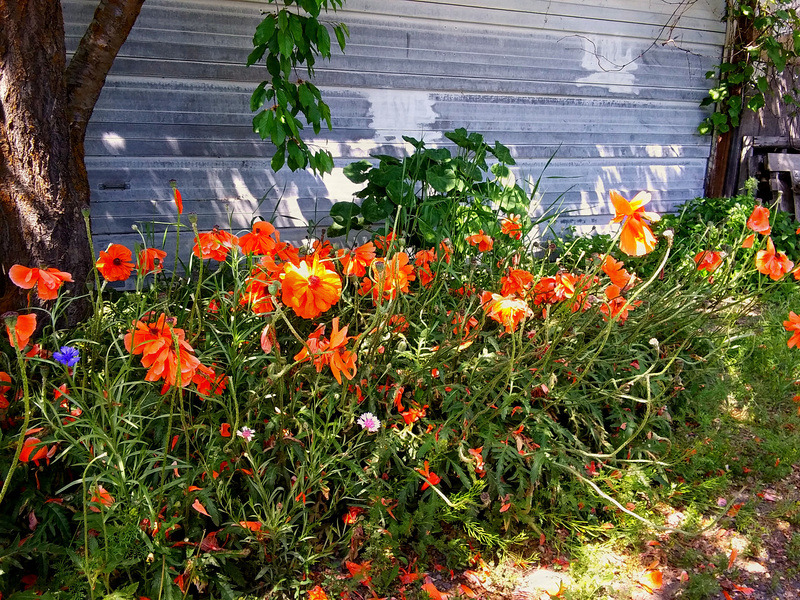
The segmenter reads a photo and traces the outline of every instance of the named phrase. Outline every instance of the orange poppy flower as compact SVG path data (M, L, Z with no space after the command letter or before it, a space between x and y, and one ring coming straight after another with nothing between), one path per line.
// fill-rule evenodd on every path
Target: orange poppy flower
M329 600L329 598L325 591L320 585L316 585L316 586L308 591L308 600Z
M124 337L124 342L126 349L135 355L142 354L142 365L149 370L145 377L145 381L157 381L163 378L168 385L176 385L178 378L178 372L180 368L180 386L186 386L191 382L200 364L199 360L194 355L194 350L185 340L185 333L183 329L171 327L166 315L162 313L154 324L141 321L137 321L134 329L128 332ZM177 353L173 337L177 338L178 344Z
M396 254L390 259L376 259L370 266L370 277L363 279L359 294L364 295L372 292L373 300L376 304L380 300L393 300L401 293L409 293L409 283L416 279L413 266L409 264L409 257L404 251Z
M770 218L770 212L766 207L760 206L755 206L753 211L747 221L747 227L754 232L768 235L771 233Z
M238 238L228 232L221 230L215 226L211 232L198 234L198 238L193 248L193 254L199 258L204 259L212 259L221 262L225 262L228 252L233 248L238 246L239 242Z
M378 235L374 236L374 239L373 239L375 247L380 250L384 253L388 251L391 246L396 242L397 239L393 231L390 231L386 236ZM395 248L398 246L395 243Z
M59 289L64 282L74 282L70 273L60 271L54 268L43 269L33 268L28 268L21 265L13 265L10 269L8 274L12 282L19 287L23 289L31 289L37 284L37 294L40 299L45 300L51 300L57 297Z
M779 280L793 268L794 262L790 261L785 253L780 251L776 251L771 237L767 237L767 242L766 249L759 251L756 256L756 266L758 271L763 274L768 276L773 280Z
M38 461L46 458L48 450L47 446L43 446L38 438L34 437L27 437L24 441L19 457L20 462L28 463L32 461L38 465Z
M8 324L6 324L6 329L11 345L19 350L23 349L28 343L36 328L36 316L34 313L25 315L17 315L13 333Z
M694 260L697 266L697 270L704 270L709 273L713 273L722 264L723 258L722 253L715 251L701 251L695 255Z
M800 347L800 317L791 310L789 314L789 319L783 322L784 328L788 331L794 332L787 342L787 346L791 348L796 346Z
M11 384L11 378L9 374L5 372L0 371L0 410L6 410L9 406L9 402L6 397L6 393L11 390L10 382Z
M514 239L521 240L522 232L522 226L520 222L520 215L512 215L508 218L506 218L501 221L501 232L506 235Z
M524 298L531 288L535 277L528 271L510 268L507 276L501 277L500 281L502 285L500 295L507 296L517 295Z
M343 273L346 276L353 275L357 277L362 277L366 275L366 270L376 257L375 246L372 242L368 242L350 251L341 249L337 251L337 255L341 261Z
M264 221L258 221L253 224L251 232L244 235L240 238L239 243L241 249L244 254L266 255L272 253L276 246L279 239L279 234L271 223Z
M485 252L490 251L493 247L493 239L484 233L482 229L480 229L478 234L471 235L466 237L466 241L472 246L476 246L480 252Z
M429 469L429 461L425 460L424 463L424 469L414 469L424 477L425 481L421 489L423 491L427 488L432 485L437 485L441 481L440 477Z
M617 192L613 190L609 194L615 209L615 215L611 223L623 223L620 238L620 249L625 253L631 256L642 256L652 251L656 244L656 239L646 220L652 222L661 220L657 214L644 211L644 206L651 201L651 194L643 191L638 193L630 202Z
M292 308L297 315L303 318L312 319L329 310L340 299L342 288L342 281L338 274L324 265L315 258L310 266L307 262L302 262L297 266L290 264L285 267L282 284L282 299L284 304Z
M132 261L132 252L127 248L119 244L111 244L106 251L101 251L97 260L96 267L105 280L110 282L117 281L126 281L130 276L132 271L135 266Z
M610 278L612 283L621 289L625 288L633 281L634 277L624 269L624 263L621 261L617 261L609 255L606 255L601 268Z
M98 485L91 499L91 503L96 503L108 507L114 504L115 499L102 485ZM94 512L100 512L101 509L96 506L90 506L89 508Z
M511 297L505 297L498 294L494 294L487 291L482 294L481 299L486 315L504 326L507 333L511 333L516 330L521 321L532 314L530 309L524 301Z
M622 324L626 321L629 315L629 311L640 305L642 301L636 301L626 306L627 300L619 294L619 289L613 284L606 289L606 295L609 300L609 302L603 304L600 308L601 313L603 313L605 320L616 317L619 323Z
M344 348L349 339L355 339L351 336L347 337L347 326L339 331L338 322L338 317L333 319L330 341L328 350L330 354L329 362L331 370L335 378L340 385L342 384L342 374L347 380L352 380L356 373L356 354Z
M146 275L150 273L157 273L162 272L163 268L164 260L167 254L166 251L154 248L145 248L139 252L137 268L142 275Z
M196 386L199 394L208 396L213 395L219 395L223 394L228 382L228 377L223 373L217 374L213 368L199 364L196 372L192 380Z

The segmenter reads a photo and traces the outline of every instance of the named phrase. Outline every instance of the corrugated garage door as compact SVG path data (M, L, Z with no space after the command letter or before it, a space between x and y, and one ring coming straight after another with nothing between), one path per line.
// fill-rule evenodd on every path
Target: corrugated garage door
M508 145L518 160L520 176L537 178L553 152L557 154L542 180L545 204L563 194L563 209L575 211L563 221L584 229L609 222L608 189L653 191L657 209L666 210L701 193L711 139L697 136L694 129L705 114L697 107L706 90L705 73L718 62L724 40L723 0L602 0L593 2L530 0L350 0L334 18L348 23L352 34L345 54L319 65L316 82L332 107L334 129L314 141L332 151L338 169L324 179L285 170L275 173L268 168L272 148L253 134L248 103L251 90L266 76L266 68L244 66L263 3L226 0L147 0L132 32L115 63L89 125L86 143L86 160L91 182L93 224L100 247L112 240L133 243L132 223L173 219L169 180L176 179L188 210L197 213L201 230L231 222L234 229L245 229L256 211L269 218L274 212L287 240L303 238L308 222L322 222L331 203L350 199L354 187L341 175L341 166L375 152L403 152L403 133L444 145L443 132L462 126ZM76 47L97 0L63 0L69 49Z

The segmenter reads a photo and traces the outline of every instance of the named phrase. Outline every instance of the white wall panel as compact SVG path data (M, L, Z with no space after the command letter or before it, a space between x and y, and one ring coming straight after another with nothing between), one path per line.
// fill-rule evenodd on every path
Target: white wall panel
M270 171L271 147L252 133L249 94L267 74L262 66L244 67L263 4L247 0L148 0L108 78L86 135L86 160L92 187L92 214L98 245L132 236L131 225L137 221L168 220L174 215L169 180L177 179L187 211L197 212L201 229L231 223L234 229L246 228L255 213L276 216L288 239L301 238L307 221L321 222L332 202L350 199L355 188L341 175L342 166L373 153L405 152L403 133L445 146L444 132L461 126L508 145L519 162L518 176L538 178L550 155L557 153L543 177L544 205L562 195L565 222L583 227L605 226L611 211L607 193L612 188L631 194L645 188L653 193L656 209L669 210L701 193L711 139L698 136L694 130L705 114L698 106L706 91L705 73L718 63L724 38L723 0L696 0L685 5L665 0L604 0L589 2L545 0L347 0L345 9L331 18L348 23L351 33L346 54L318 63L316 82L332 108L334 129L308 139L332 152L338 169L323 179L304 173ZM75 47L92 15L96 0L62 0L69 48Z

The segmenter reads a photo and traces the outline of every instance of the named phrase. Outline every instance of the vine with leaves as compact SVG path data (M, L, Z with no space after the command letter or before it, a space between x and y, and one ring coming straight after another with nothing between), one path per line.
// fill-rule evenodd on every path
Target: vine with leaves
M326 150L313 151L301 137L300 131L305 127L299 116L318 134L324 121L329 131L332 127L330 108L323 100L318 87L298 76L298 70L305 68L309 78L314 76L314 66L318 57L331 58L331 39L328 29L330 25L342 52L350 32L344 23L324 23L319 19L323 9L335 11L343 6L344 0L279 0L284 5L274 12L268 12L256 29L253 40L254 48L247 60L248 66L264 61L270 77L260 83L251 96L250 105L252 111L258 112L253 120L254 131L263 139L270 139L276 149L270 165L277 172L285 163L292 171L307 168L320 173L330 173L333 168L333 156ZM277 4L278 0L269 0L269 4Z
M740 119L745 110L757 111L765 105L771 89L777 89L772 82L800 57L800 23L795 0L727 0L729 26L734 28L723 60L717 68L706 73L706 78L716 80L716 85L710 89L708 95L702 102L701 106L716 105L715 111L700 124L698 129L701 134L724 133L739 125ZM781 98L786 105L799 106L800 90L793 86Z

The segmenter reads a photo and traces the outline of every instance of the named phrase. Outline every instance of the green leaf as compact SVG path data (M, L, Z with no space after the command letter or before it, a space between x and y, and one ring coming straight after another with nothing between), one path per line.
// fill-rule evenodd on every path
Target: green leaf
M515 165L516 163L511 154L509 149L505 146L501 144L497 141L495 141L495 146L490 151L498 160L506 164Z
M362 183L368 180L368 173L372 168L371 163L366 160L363 160L351 163L344 167L343 172L346 177L353 183Z
M316 159L317 169L322 173L331 173L334 166L334 164L332 156L329 151L321 150L316 153Z
M361 210L359 206L353 202L338 202L333 204L330 210L330 215L334 222L344 225L348 224L351 220L359 214Z
M346 43L346 37L349 37L349 31L347 27L343 24L338 25L334 26L334 32L341 51L344 52Z
M330 47L330 37L326 27L322 24L317 30L318 34L316 43L319 54L323 57L327 58L331 56Z
M256 47L248 56L246 64L247 66L251 66L261 60L267 48L266 44Z
M270 132L270 136L273 144L277 146L281 146L285 142L287 135L283 124L279 121L275 120L272 128Z
M275 31L276 22L274 14L268 14L257 27L253 39L253 45L256 46L266 45L269 40L273 35Z
M447 160L451 158L451 152L446 148L435 148L431 149L425 149L424 156L429 158L433 161L438 162L442 162Z
M315 102L315 98L312 92L308 88L305 84L298 85L298 95L300 102L302 106L307 107L312 106Z
M298 144L295 140L291 140L288 146L288 152L289 156L287 162L287 166L293 171L301 169L307 165L308 161L306 152L300 148Z
M285 156L286 148L282 145L276 149L276 153L271 160L271 166L272 170L276 172L280 170L283 166L285 162Z
M366 221L373 223L382 221L390 216L393 212L393 207L391 203L385 200L379 201L373 198L367 198L362 202L361 209L361 213Z
M277 36L280 53L283 56L287 58L291 56L292 48L294 47L294 43L290 34L283 30L278 32Z
M292 14L289 19L289 30L293 39L295 43L299 45L301 41L305 38L303 31L303 18Z
M266 99L267 93L265 87L267 82L261 82L251 96L250 103L250 107L252 112L257 111L264 103Z
M350 228L348 226L337 223L332 223L327 229L327 236L330 238L335 238L345 236L348 232Z
M272 110L263 110L255 116L253 120L253 126L254 132L258 133L263 140L270 136L274 126L274 115Z
M411 208L416 204L416 198L410 185L405 181L401 179L395 179L388 183L386 190L388 197L396 204Z
M450 166L436 164L427 170L426 175L427 183L437 192L444 194L454 189L456 184L456 174Z
M424 148L425 144L423 141L417 139L410 136L402 135L402 139L413 146L416 150L420 150Z
M765 93L769 90L769 85L766 76L760 76L757 81L756 85L758 89L761 93Z

